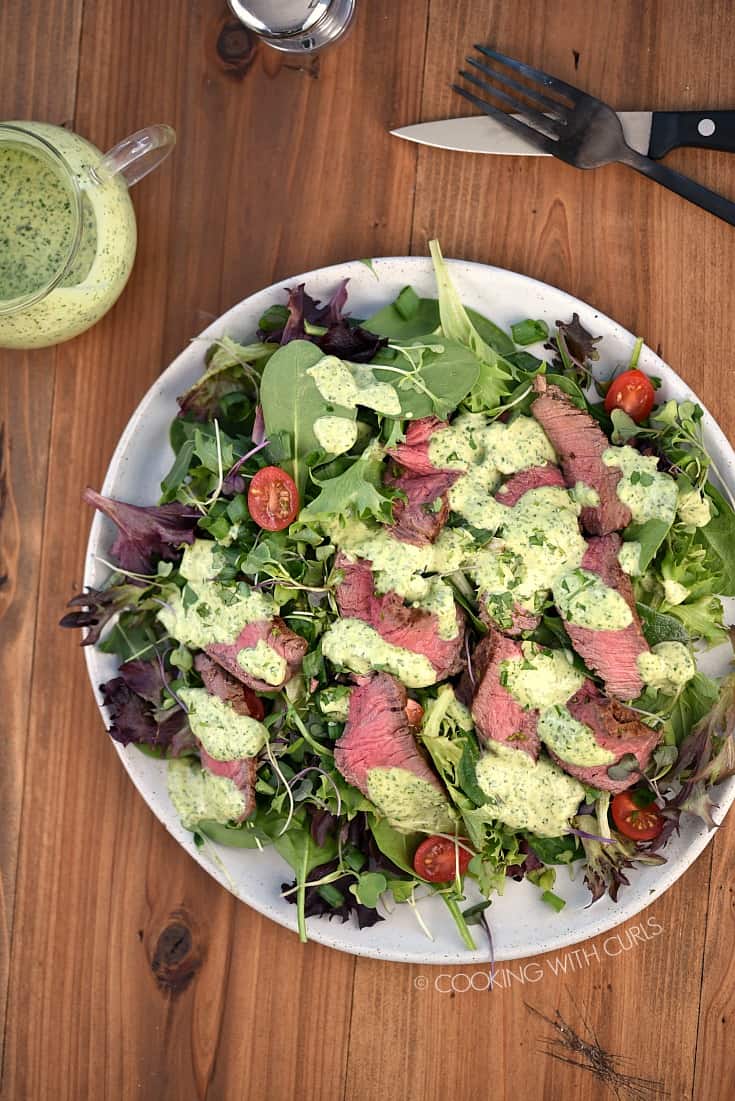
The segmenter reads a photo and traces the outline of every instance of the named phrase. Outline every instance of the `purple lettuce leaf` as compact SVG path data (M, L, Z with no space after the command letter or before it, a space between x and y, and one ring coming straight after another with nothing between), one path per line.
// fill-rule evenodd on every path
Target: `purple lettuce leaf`
M135 607L146 590L144 582L131 582L111 587L105 590L90 589L76 595L69 601L67 606L77 610L67 613L59 622L59 626L66 628L86 628L87 632L81 642L82 647L98 642L107 623L120 612Z
M160 558L170 561L179 560L181 545L194 543L196 526L200 515L197 511L178 502L157 506L138 506L104 497L87 486L82 497L89 504L98 509L114 522L118 529L118 534L110 550L113 560L124 570L136 573L149 574L153 572L156 560Z
M326 355L332 355L352 362L363 363L371 361L380 349L387 343L386 339L375 335L359 326L351 327L343 320L330 327L324 335L316 338L316 342Z
M518 846L519 850L525 856L518 864L506 866L505 875L515 881L521 881L528 872L542 870L545 866L538 857L528 842L525 838L520 841Z
M110 713L109 735L122 745L141 744L165 750L170 748L175 739L180 752L189 730L187 716L179 707L164 711L162 707L164 692L164 673L158 663L136 660L121 664L118 676L100 686L104 703Z
M330 890L336 890L342 898L330 901L321 894L318 886L306 886L304 912L306 917L327 916L330 920L335 917L346 923L353 914L360 929L371 927L383 919L376 909L361 904L348 888L355 882L354 876L346 874L329 883ZM309 876L309 880L319 880L339 869L339 860L335 859L313 869ZM295 890L296 880L281 885L287 900L293 903L297 902L297 895Z
M347 278L339 284L330 298L323 304L318 303L306 292L304 284L289 289L287 322L281 330L268 333L259 331L259 337L282 345L294 340L308 340L316 344L327 354L355 362L369 362L387 341L358 326L352 327L342 318L347 299ZM325 328L326 332L319 334L307 332L307 325Z
M613 843L603 843L595 839L599 826L598 818L587 815L579 815L574 819L585 854L584 880L592 896L590 905L597 901L607 893L613 901L617 901L619 891L622 885L630 885L626 872L639 864L659 865L665 863L665 858L653 853L651 849L644 851L636 847L635 843L615 834Z

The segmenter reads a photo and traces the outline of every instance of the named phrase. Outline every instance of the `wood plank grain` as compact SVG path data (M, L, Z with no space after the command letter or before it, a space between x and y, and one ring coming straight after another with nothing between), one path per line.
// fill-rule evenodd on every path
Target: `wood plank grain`
M136 402L166 359L232 300L290 270L353 255L406 250L410 228L415 153L405 148L385 166L386 131L397 110L419 110L414 71L423 65L423 33L406 41L404 20L387 1L364 8L338 63L325 54L317 78L260 52L236 64L223 62L215 47L228 20L224 6L168 0L133 13L101 0L86 0L76 127L102 148L149 120L171 120L180 135L175 158L136 193L140 243L136 268L121 303L93 331L58 351L60 377L51 426L51 468L65 470L49 495L39 611L40 631L31 722L17 909L24 931L14 942L4 1098L195 1098L231 1096L341 1098L344 1088L353 959L298 942L235 901L203 873L157 824L129 784L100 725L74 639L53 629L65 600L79 588L89 518L77 503L84 483L99 484L115 440ZM357 188L369 197L357 230L349 207ZM274 181L268 149L277 139L285 171ZM330 138L309 136L309 120L317 117ZM354 102L366 105L360 127L353 126ZM237 203L239 180L247 205Z
M488 966L399 968L376 961L358 960L353 1003L347 1095L352 1101L375 1101L391 1092L407 1101L434 1101L449 1096L468 1098L485 1096L492 1082L492 1097L505 1101L520 1097L535 1101L570 1096L586 1101L616 1096L611 1086L584 1065L586 1059L568 1048L549 1048L548 1040L559 1038L553 1025L557 1011L580 1039L621 1061L611 1063L615 1070L663 1084L670 1098L691 1096L700 977L697 963L703 950L709 858L705 855L665 896L624 926L570 949L498 966L492 989ZM656 1020L656 1043L640 1022ZM574 1069L556 1057L576 1058L581 1065ZM682 930L681 913L686 906L687 930ZM637 1027L632 1027L630 1006L634 1004ZM377 1018L383 1023L380 1034L371 1025Z
M732 871L735 860L735 833L730 822L719 830L713 844L713 860L707 920L707 931L702 972L702 985L696 1056L696 1076L693 1097L698 1101L727 1101L733 1094L733 1057L730 1037L735 1008L735 966L732 949L735 932L735 888Z
M13 930L17 860L24 772L42 534L47 474L50 419L54 382L55 352L51 350L30 354L0 350L0 549L0 683L7 686L0 744L0 805L3 809L3 829L0 838L0 1081L2 1074L10 948ZM8 119L36 118L62 124L73 116L78 60L82 0L54 0L42 11L13 0L0 9L0 74L3 90L2 114ZM40 32L49 23L58 29L52 39Z

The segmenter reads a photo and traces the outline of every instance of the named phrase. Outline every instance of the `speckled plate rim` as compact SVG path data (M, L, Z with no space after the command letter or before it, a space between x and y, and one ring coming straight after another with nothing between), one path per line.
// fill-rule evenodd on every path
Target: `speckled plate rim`
M318 299L331 291L341 278L350 277L350 312L363 317L391 301L407 282L426 295L435 294L430 260L423 257L396 257L337 264L279 281L239 302L206 328L154 382L131 417L112 456L101 492L142 504L157 499L157 486L173 457L168 442L168 427L177 410L175 398L201 374L206 343L226 333L239 339L252 338L259 315L289 287L304 282ZM512 960L563 949L609 931L637 915L669 889L701 853L713 836L700 821L687 816L680 835L669 844L665 866L635 870L617 905L605 897L589 908L587 890L560 868L555 889L567 899L567 907L558 915L540 902L537 890L528 883L511 883L489 911L496 961ZM127 772L154 814L198 863L224 887L261 914L296 932L295 909L280 896L280 884L293 876L276 852L194 847L191 834L181 826L166 793L164 764L113 743ZM584 325L603 336L601 368L628 360L635 337L612 319L565 292L524 275L472 262L451 260L451 272L463 301L504 326L529 315L552 323L577 311ZM434 939L429 940L408 906L397 907L386 920L367 930L313 918L307 923L310 940L356 955L424 965L482 964L490 961L489 947L480 943L476 952L464 949L449 915L440 900L428 897L418 905ZM92 522L86 557L84 585L99 586L108 572L96 556L106 557L113 535L111 524L97 513ZM735 486L735 453L711 414L705 409L704 428L707 445L728 485ZM699 400L683 380L648 347L642 349L640 367L662 379L662 396ZM115 673L116 659L87 647L85 655L89 676L102 717L106 718L98 685ZM725 672L729 660L725 647L707 653L702 667L716 675ZM735 779L716 788L720 822L735 798Z

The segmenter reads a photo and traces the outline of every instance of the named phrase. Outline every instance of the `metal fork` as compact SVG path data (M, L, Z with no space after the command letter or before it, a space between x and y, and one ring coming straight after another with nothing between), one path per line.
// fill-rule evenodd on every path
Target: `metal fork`
M735 203L670 168L639 153L626 143L620 121L612 108L598 99L555 77L503 54L485 45L475 44L474 48L482 55L517 72L530 83L523 83L473 55L464 59L477 72L459 71L462 77L509 108L517 118L459 85L452 85L453 89L483 111L542 150L577 168L593 168L610 163L625 164L702 208L735 226ZM503 91L476 74L481 73L512 91Z

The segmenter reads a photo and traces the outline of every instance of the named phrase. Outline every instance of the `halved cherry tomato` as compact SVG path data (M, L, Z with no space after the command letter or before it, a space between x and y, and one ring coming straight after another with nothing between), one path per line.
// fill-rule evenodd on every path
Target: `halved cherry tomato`
M416 729L420 728L424 714L424 710L418 701L409 698L406 703L405 710L409 726Z
M650 379L641 371L637 369L624 371L612 381L605 398L605 408L608 413L617 408L621 409L637 423L647 418L653 406L655 391Z
M636 793L629 791L619 792L613 799L611 805L612 815L616 828L627 838L639 841L648 841L653 840L661 834L664 824L664 819L660 810L654 802L640 807L636 801Z
M458 867L460 875L465 873L473 854L450 839L436 834L425 839L417 848L413 862L414 869L420 877L431 882L440 883L453 881Z
M252 479L248 492L248 506L251 516L260 527L269 531L279 531L285 529L295 518L300 508L299 494L295 483L289 474L277 467L271 466L259 470Z

